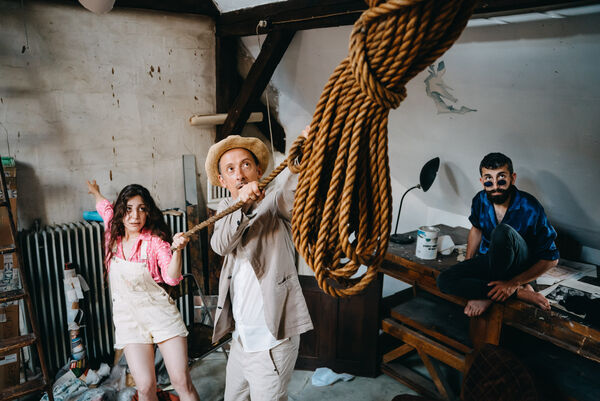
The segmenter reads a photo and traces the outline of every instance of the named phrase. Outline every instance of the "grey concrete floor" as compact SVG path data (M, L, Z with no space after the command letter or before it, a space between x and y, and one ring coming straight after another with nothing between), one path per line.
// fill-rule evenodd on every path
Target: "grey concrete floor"
M326 387L316 387L311 384L312 371L304 371L296 370L293 374L288 390L290 401L331 401L335 400L352 401L391 401L394 396L401 394L415 394L412 390L391 378L383 374L375 378L356 377L352 380L347 382L340 381ZM225 384L225 372L226 360L222 353L218 352L210 355L204 359L195 362L191 368L192 379L202 401L218 401L223 400L223 396Z

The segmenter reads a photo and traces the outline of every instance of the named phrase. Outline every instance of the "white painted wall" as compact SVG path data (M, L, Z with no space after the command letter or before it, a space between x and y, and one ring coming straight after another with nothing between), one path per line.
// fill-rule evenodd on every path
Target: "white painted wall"
M439 175L429 192L413 191L405 198L399 231L411 230L423 224L440 223L470 227L467 218L472 197L480 189L478 167L479 161L487 152L500 151L512 157L518 177L516 185L536 196L543 204L552 222L557 228L574 236L586 247L600 249L600 213L597 207L600 191L598 176L600 169L600 73L600 13L565 18L467 28L457 43L443 57L446 67L445 83L453 88L452 94L459 99L458 103L478 110L464 115L437 113L434 103L425 93L425 71L408 84L408 97L397 110L391 111L389 126L391 174L396 207L404 190L416 184L421 166L432 157L439 156L442 161ZM310 120L323 87L333 70L346 55L351 26L297 32L272 81L278 92L279 117L289 136L288 145ZM258 53L255 36L242 40L253 55Z
M196 154L201 183L205 184L204 157L214 137L214 128L191 127L187 119L194 113L210 114L215 111L214 25L211 18L119 9L98 17L77 4L72 6L26 2L25 12L21 11L19 2L0 0L0 153L14 156L18 162L19 222L21 227L28 227L34 218L41 218L43 223L61 223L79 220L83 210L94 210L94 203L86 188L85 180L95 178L106 196L113 199L124 185L135 182L148 187L161 208L184 206L182 154ZM27 26L29 49L20 53L25 41L24 20Z

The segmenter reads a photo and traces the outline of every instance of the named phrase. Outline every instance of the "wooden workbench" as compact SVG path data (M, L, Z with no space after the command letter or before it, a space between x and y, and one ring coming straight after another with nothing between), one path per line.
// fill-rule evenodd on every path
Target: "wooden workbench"
M588 326L585 322L576 320L557 310L544 311L533 305L516 300L511 300L502 305L501 323L512 326L589 359L600 362L600 328ZM436 284L436 277L444 270L457 263L456 254L446 256L438 255L437 260L421 260L415 256L415 243L404 245L390 243L381 271L385 274L415 286L428 292L460 305L466 305L465 299L444 294L439 291ZM450 235L455 244L465 244L468 233L467 229L460 227L451 227L444 225L437 225L440 229L440 235ZM488 333L488 338L499 338L501 325L496 325L497 333ZM477 345L478 341L474 339L473 343Z
M482 317L468 319L470 341L462 340L456 343L456 335L452 336L449 329L441 330L444 323L430 324L421 316L421 323L409 315L407 307L397 307L392 309L390 318L382 320L382 329L398 338L413 340L418 332L433 340L432 344L439 348L428 355L448 364L448 360L455 361L454 367L463 372L468 368L468 363L462 364L468 354L469 347L477 348L484 343L500 344L502 327L506 325L529 334L595 362L600 362L600 331L598 327L592 327L581 320L574 319L559 310L544 311L533 305L517 300L510 300L505 303L494 303ZM436 278L441 272L457 263L456 253L446 256L440 255L434 260L421 260L415 256L416 244L400 245L391 242L380 272L412 285L414 294L425 292L445 301L447 305L438 307L437 313L455 314L451 320L456 323L460 320L456 312L466 304L466 299L441 293L437 287ZM396 369L392 367L392 360L396 355L400 357L408 352L411 347L405 344L405 349L398 348L385 357L381 368L384 372L407 384L423 394L433 395L431 386L426 389L426 384L404 379L401 375L410 373L396 364ZM467 240L468 230L464 228L439 225L441 235L450 235L455 244L465 244ZM426 364L439 393L445 398L442 376L436 378L435 367ZM432 302L429 294L430 299L412 300L413 308ZM430 346L428 343L412 343L414 349L415 344ZM437 357L443 355L446 360ZM423 355L422 348L418 355ZM453 304L455 310L451 311Z

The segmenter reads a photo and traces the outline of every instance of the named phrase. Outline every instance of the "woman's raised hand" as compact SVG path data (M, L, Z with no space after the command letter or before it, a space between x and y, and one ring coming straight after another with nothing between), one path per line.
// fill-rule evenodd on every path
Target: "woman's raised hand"
M99 187L96 182L96 180L89 181L88 179L87 183L88 189L88 193L89 193L96 196L96 195L100 195L100 191Z

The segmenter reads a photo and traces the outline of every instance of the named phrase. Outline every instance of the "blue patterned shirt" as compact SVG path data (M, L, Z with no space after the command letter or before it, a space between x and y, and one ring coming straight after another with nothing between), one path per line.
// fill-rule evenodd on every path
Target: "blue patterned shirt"
M543 208L536 198L528 193L519 190L515 187L511 202L501 223L510 225L520 234L528 245L531 261L546 260L555 260L559 258L559 252L554 242L557 235L555 230L547 219ZM473 226L481 230L482 238L479 249L479 254L487 254L492 231L497 225L496 217L493 205L488 199L483 189L473 198L470 219Z

